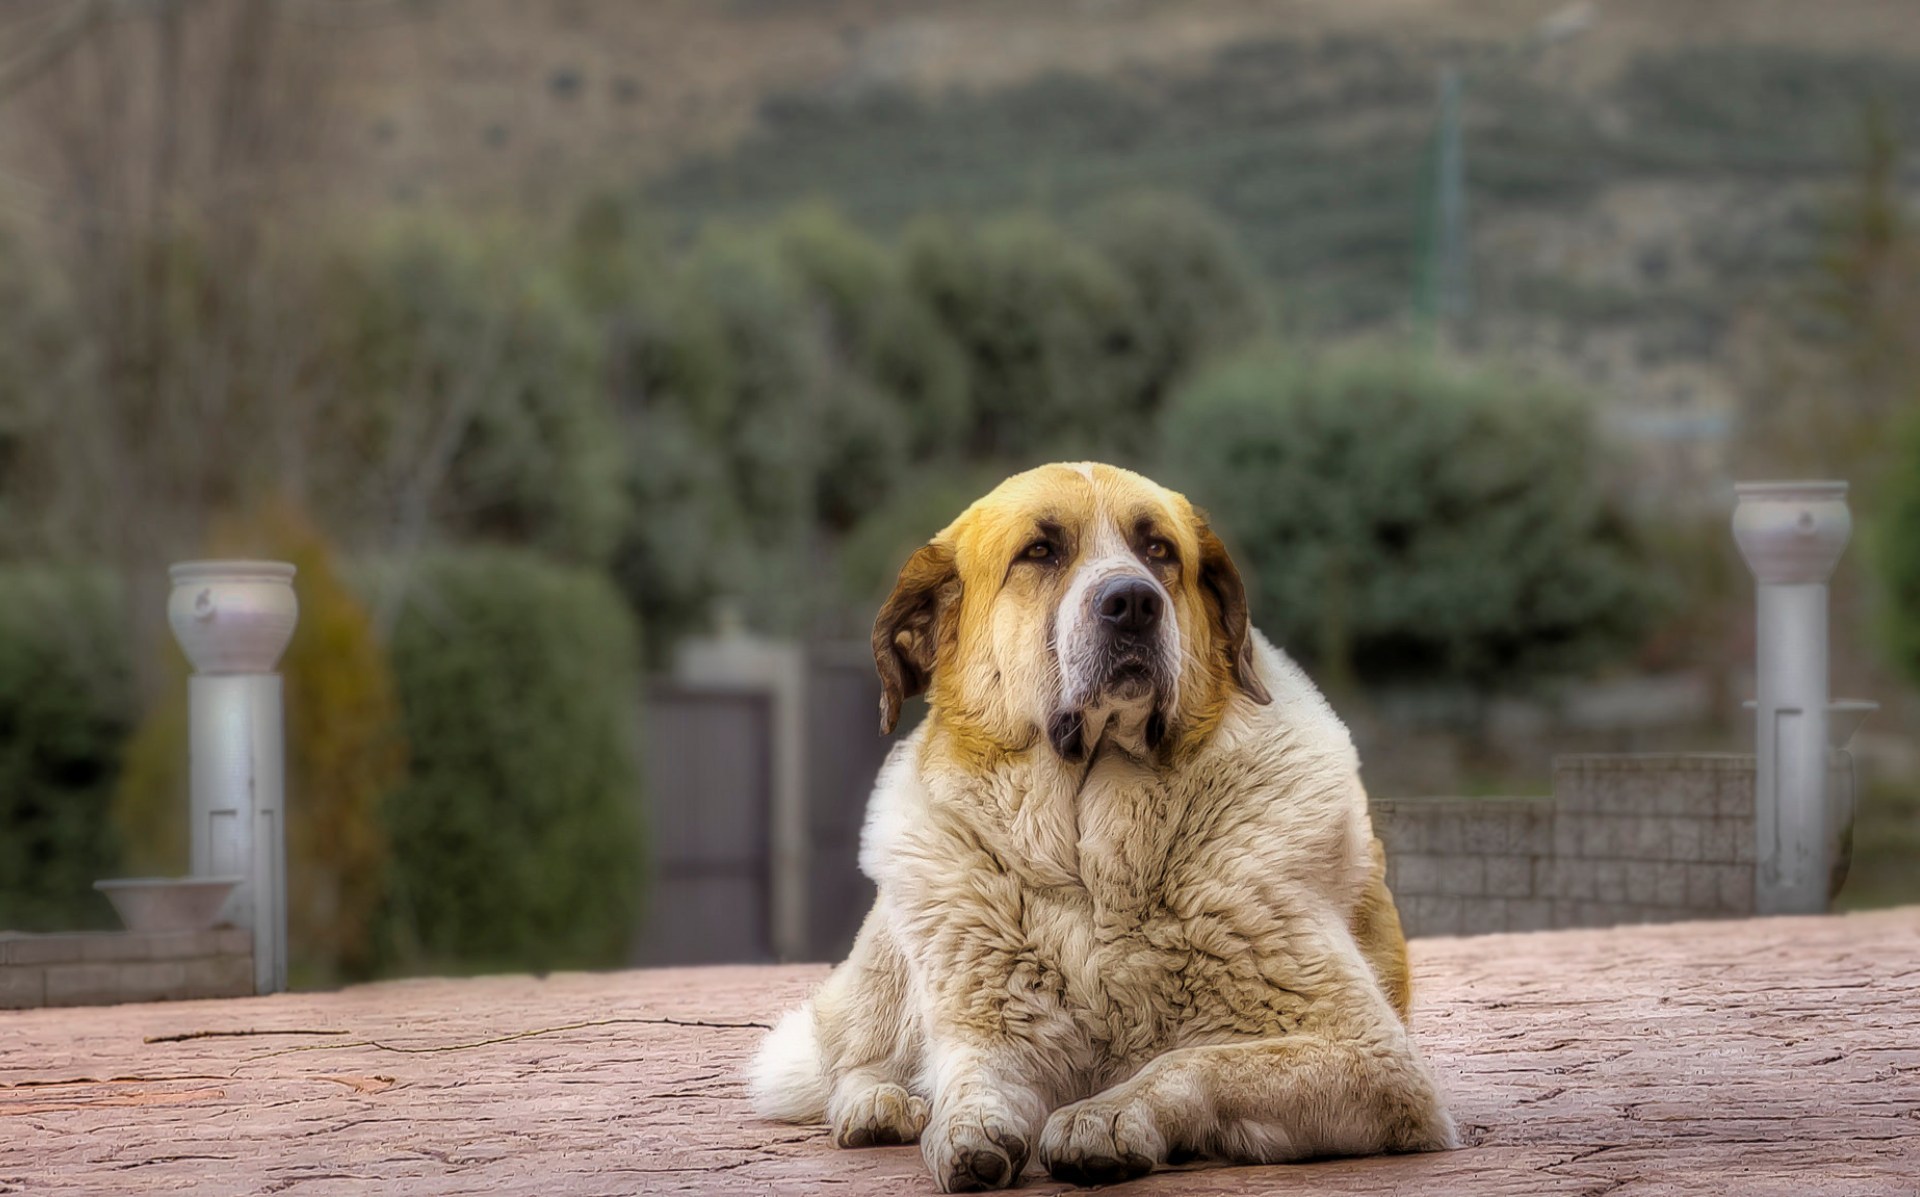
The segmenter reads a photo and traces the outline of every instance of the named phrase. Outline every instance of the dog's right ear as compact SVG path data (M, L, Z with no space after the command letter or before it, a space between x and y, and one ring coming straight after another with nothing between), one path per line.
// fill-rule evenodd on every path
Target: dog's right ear
M924 692L931 680L944 623L948 623L958 601L960 585L952 548L936 541L918 549L902 568L896 586L877 617L872 634L872 646L882 690L880 709L880 733L889 735L897 724L903 702Z
M1206 521L1204 515L1199 515L1198 537L1201 549L1199 581L1218 621L1232 677L1242 690L1257 703L1264 705L1272 701L1271 695L1258 676L1248 603L1242 579L1225 546Z

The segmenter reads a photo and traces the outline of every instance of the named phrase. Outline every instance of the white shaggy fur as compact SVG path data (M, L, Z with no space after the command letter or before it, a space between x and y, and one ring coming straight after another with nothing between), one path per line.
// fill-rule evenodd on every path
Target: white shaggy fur
M829 1089L815 1032L813 1007L810 1001L787 1012L767 1037L754 1058L748 1079L749 1093L754 1108L762 1117L794 1123L818 1122L825 1119Z
M874 637L891 713L918 674L934 673L928 719L888 757L871 799L859 857L879 896L847 960L770 1034L751 1070L755 1107L768 1118L828 1122L839 1145L918 1141L936 1183L946 1191L1012 1185L1033 1155L1057 1177L1084 1183L1123 1180L1185 1154L1254 1162L1451 1146L1454 1128L1405 1026L1405 953L1348 732L1298 666L1245 625L1243 593L1222 549L1184 500L1122 470L1096 466L1043 469L1014 479L965 514L905 571ZM1178 562L1155 560L1177 632L1180 706L1163 689L1113 719L1137 726L1155 701L1170 721L1166 744L1105 738L1077 756L1054 750L1039 727L1065 696L1046 638L1072 577L1005 564L1026 540L1027 507L1076 523L1082 544L1112 552L1108 533L1146 512L1178 530Z

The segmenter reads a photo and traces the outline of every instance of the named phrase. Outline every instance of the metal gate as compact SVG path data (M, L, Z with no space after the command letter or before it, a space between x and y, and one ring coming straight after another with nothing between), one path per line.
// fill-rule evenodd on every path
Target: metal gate
M730 680L707 674L650 682L645 701L645 804L650 827L650 893L632 962L645 965L768 961L780 956L827 961L843 958L874 898L873 886L857 869L859 835L874 778L894 740L876 734L879 688L866 645L818 645L786 656L761 654L765 669L743 669ZM797 818L782 822L781 803L797 803ZM775 776L781 768L793 769L793 782ZM781 736L800 742L780 748Z
M843 959L876 894L873 885L859 870L857 860L859 836L875 776L895 738L877 735L880 691L869 648L859 646L849 649L816 649L809 657L807 672L808 738L806 797L810 843L808 879L808 954L812 959L834 961Z
M653 965L772 961L773 957L770 880L771 703L766 693L693 689L665 680L650 684L645 705L644 762L649 833L649 887L644 924L632 957L635 964Z

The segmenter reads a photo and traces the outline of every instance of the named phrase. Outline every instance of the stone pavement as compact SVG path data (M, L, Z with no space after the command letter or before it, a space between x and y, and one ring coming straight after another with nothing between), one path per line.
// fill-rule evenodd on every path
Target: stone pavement
M411 981L267 998L0 1013L0 1192L29 1194L478 1193L516 1194L745 1193L921 1194L932 1190L916 1148L835 1151L819 1129L762 1124L748 1114L737 1072L767 1022L822 974L816 966ZM1130 1194L1480 1194L1920 1194L1920 907L1848 917L1761 920L1415 941L1417 1028L1471 1145L1452 1153L1262 1168L1201 1168L1155 1174L1126 1188ZM1026 1192L1063 1191L1030 1171Z

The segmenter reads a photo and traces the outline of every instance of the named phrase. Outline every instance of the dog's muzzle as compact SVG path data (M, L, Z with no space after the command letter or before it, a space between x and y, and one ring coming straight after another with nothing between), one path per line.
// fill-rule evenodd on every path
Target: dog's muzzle
M1063 685L1062 706L1049 721L1047 736L1061 756L1077 760L1088 754L1116 716L1135 729L1148 748L1156 747L1166 728L1164 711L1172 705L1179 650L1165 591L1150 578L1129 572L1106 576L1085 588L1061 621L1060 659Z

